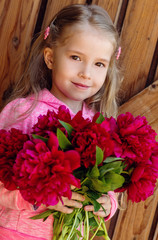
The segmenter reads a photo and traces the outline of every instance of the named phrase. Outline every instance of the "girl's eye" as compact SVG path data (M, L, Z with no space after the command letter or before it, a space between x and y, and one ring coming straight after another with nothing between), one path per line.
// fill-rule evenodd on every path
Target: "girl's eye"
M80 61L80 58L78 56L74 55L71 56L71 57L73 60Z
M96 66L101 67L105 67L105 64L101 63L102 62L98 62L97 61Z

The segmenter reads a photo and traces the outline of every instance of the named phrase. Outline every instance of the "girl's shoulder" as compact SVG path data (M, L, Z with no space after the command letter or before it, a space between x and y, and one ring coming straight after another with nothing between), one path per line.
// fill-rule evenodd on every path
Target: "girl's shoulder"
M12 127L18 127L16 128L20 129L19 125L21 124L17 123L18 116L25 114L26 111L30 108L31 104L32 103L25 98L18 98L8 103L1 112L0 115L0 129L8 129Z
M26 133L30 133L32 126L38 121L38 117L47 113L48 110L52 110L57 111L60 104L58 100L46 89L42 89L37 96L33 94L25 98L19 98L14 100L7 104L0 114L0 129L5 129L7 130L13 127L22 130Z

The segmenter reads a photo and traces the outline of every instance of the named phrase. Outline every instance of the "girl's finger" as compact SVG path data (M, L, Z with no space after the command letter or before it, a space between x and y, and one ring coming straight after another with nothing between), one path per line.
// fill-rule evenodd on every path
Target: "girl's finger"
M87 211L94 211L94 209L93 205L88 205L84 207L84 210Z
M64 205L67 206L78 208L82 208L83 204L82 206L82 203L79 202L71 199L72 200L66 199L64 200L63 198Z
M84 201L85 199L86 198L82 195L78 193L74 192L72 192L72 196L71 199L79 201Z
M111 204L111 201L109 195L102 195L101 197L97 199L97 203L98 202L101 204Z
M101 217L107 217L110 213L110 211L109 210L105 210L106 212L106 213L102 210L103 211L99 210L98 212L93 212L94 215Z
M56 210L66 214L69 214L73 212L73 208L69 208L63 205L62 207L56 209Z

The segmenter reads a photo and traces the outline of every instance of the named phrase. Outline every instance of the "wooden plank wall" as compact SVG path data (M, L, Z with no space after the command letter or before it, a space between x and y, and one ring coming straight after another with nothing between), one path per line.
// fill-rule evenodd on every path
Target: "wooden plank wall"
M136 116L140 114L145 116L154 129L158 132L158 80L158 70L157 66L158 58L158 0L100 0L61 0L0 0L0 61L1 65L0 70L0 100L4 91L8 86L19 78L23 70L28 51L31 43L32 37L42 29L46 27L53 15L63 7L67 5L76 3L83 4L96 4L106 9L117 27L120 33L122 40L122 50L121 61L122 71L124 75L124 80L119 94L121 106L118 112L123 113L127 111L132 113ZM112 240L158 240L158 188L156 188L154 195L144 202L137 204L128 203L126 210L121 210L116 213L112 220L107 223L107 227L109 230L109 234ZM101 236L95 239L102 239Z

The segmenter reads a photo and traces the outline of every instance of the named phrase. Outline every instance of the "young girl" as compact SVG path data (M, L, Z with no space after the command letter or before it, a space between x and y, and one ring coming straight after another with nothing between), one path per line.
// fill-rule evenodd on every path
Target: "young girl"
M117 111L116 94L120 80L118 73L117 64L119 41L118 34L107 12L101 8L95 5L72 5L63 9L54 17L46 31L41 33L33 44L25 71L22 77L15 87L8 103L0 114L0 129L8 129L14 127L30 134L32 126L36 123L39 115L47 113L48 109L57 111L59 106L64 104L69 108L72 116L81 110L85 118L92 118L96 111L100 111L106 116L116 115ZM32 220L29 218L47 209L45 206L41 206L37 209L22 198L18 190L14 191L7 191L1 182L0 187L0 239L25 239L29 240L38 239L43 240L52 238L52 223L53 219L51 215L44 223L42 220ZM106 210L106 214L102 209L93 214L110 219L117 209L117 202L113 192L109 192L108 195L104 195L98 200ZM48 208L57 210L66 213L71 213L74 207L81 208L85 197L76 193L72 193L72 199L63 198L64 205L60 202L55 206L49 206ZM94 211L93 206L86 206L85 211Z

